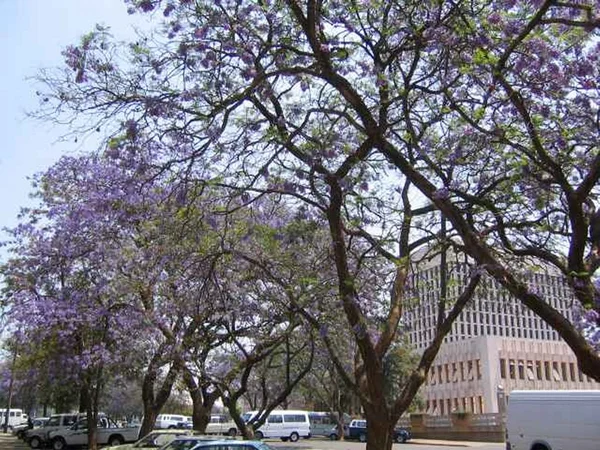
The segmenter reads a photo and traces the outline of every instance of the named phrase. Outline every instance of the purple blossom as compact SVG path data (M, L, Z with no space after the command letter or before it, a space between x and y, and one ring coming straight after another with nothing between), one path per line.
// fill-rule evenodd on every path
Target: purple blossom
M165 8L163 12L163 15L166 17L168 17L175 8L175 6L171 3L169 3Z
M502 18L501 14L497 12L494 12L488 16L488 22L495 25L500 24L502 20Z
M445 200L449 198L450 197L450 193L448 189L449 188L443 187L439 189L435 191L434 190L432 197L436 200Z
M138 5L141 10L146 13L152 11L155 7L156 6L154 1L150 0L141 0Z

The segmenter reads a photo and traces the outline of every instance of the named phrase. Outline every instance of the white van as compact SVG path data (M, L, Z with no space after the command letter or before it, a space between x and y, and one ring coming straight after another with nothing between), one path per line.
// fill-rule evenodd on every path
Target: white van
M571 390L567 391L512 391L509 396L507 414L507 439L506 446L507 450L598 450L600 446L600 390Z
M256 439L269 438L281 438L282 441L288 441L295 442L302 438L310 438L311 434L309 415L308 411L294 410L273 410L269 415L265 422L255 433ZM246 422L258 414L258 411L251 411L244 414L242 417Z
M15 408L8 411L8 421L7 425L10 430L15 426L28 421L28 414L23 413L22 409ZM7 410L5 408L0 410L0 427L5 425L6 418L6 414Z
M237 427L231 418L226 415L220 414L211 415L210 420L206 427L205 434L222 434L232 436L236 436L238 433Z
M156 419L154 429L183 429L188 427L187 424L191 423L191 417L182 415L170 414L159 414Z

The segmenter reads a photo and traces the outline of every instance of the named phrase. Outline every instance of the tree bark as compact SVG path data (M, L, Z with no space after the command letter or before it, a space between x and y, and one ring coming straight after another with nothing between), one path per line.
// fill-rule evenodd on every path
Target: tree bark
M172 387L180 371L180 365L176 363L172 364L166 376L155 395L155 387L158 376L158 372L161 366L161 360L158 352L151 362L144 377L142 388L142 397L144 408L144 415L140 431L140 436L144 436L150 432L154 427L156 419L162 408L167 401L171 393Z

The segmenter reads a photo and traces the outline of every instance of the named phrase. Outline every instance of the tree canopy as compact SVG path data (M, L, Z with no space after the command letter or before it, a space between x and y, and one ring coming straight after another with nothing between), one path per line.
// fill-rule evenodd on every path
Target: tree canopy
M558 331L575 353L584 373L600 380L598 292L594 282L600 259L599 216L595 209L600 172L598 90L598 14L596 2L584 0L574 2L501 0L496 1L262 0L128 0L129 12L151 14L157 25L155 31L127 44L112 41L109 29L99 27L65 50L65 68L40 72L40 117L71 125L71 133L105 132L106 140L99 153L139 178L141 185L122 189L134 198L152 180L161 179L161 189L182 205L190 205L200 189L219 189L205 220L217 230L231 230L227 217L244 210L269 228L251 251L236 243L237 264L261 271L260 286L277 289L286 306L318 330L345 384L354 388L369 420L369 448L390 448L391 428L417 392L444 336L485 272ZM418 249L438 250L451 246L469 256L475 267L457 304L441 309L435 337L400 390L384 391L386 354L397 344L402 312L410 297L406 287L412 257ZM559 270L567 279L584 313L572 324L526 284L523 272L549 266ZM328 244L309 256L326 255L330 270L284 273L305 254L292 248L308 234L307 223L327 231ZM360 362L348 371L328 335L330 323L343 324L352 334ZM329 322L317 300L323 293L344 316ZM267 200L286 203L287 214L268 214ZM305 223L285 247L278 246L294 222ZM299 244L311 252L310 242Z

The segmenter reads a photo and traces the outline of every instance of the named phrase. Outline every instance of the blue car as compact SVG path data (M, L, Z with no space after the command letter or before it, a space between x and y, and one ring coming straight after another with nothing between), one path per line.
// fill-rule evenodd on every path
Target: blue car
M358 440L361 442L367 442L367 420L355 419L348 426L344 428L345 439L350 440ZM399 427L394 428L394 441L398 443L404 443L411 439L410 433L407 429ZM337 428L333 428L331 431L329 436L331 440L335 440L339 439Z

